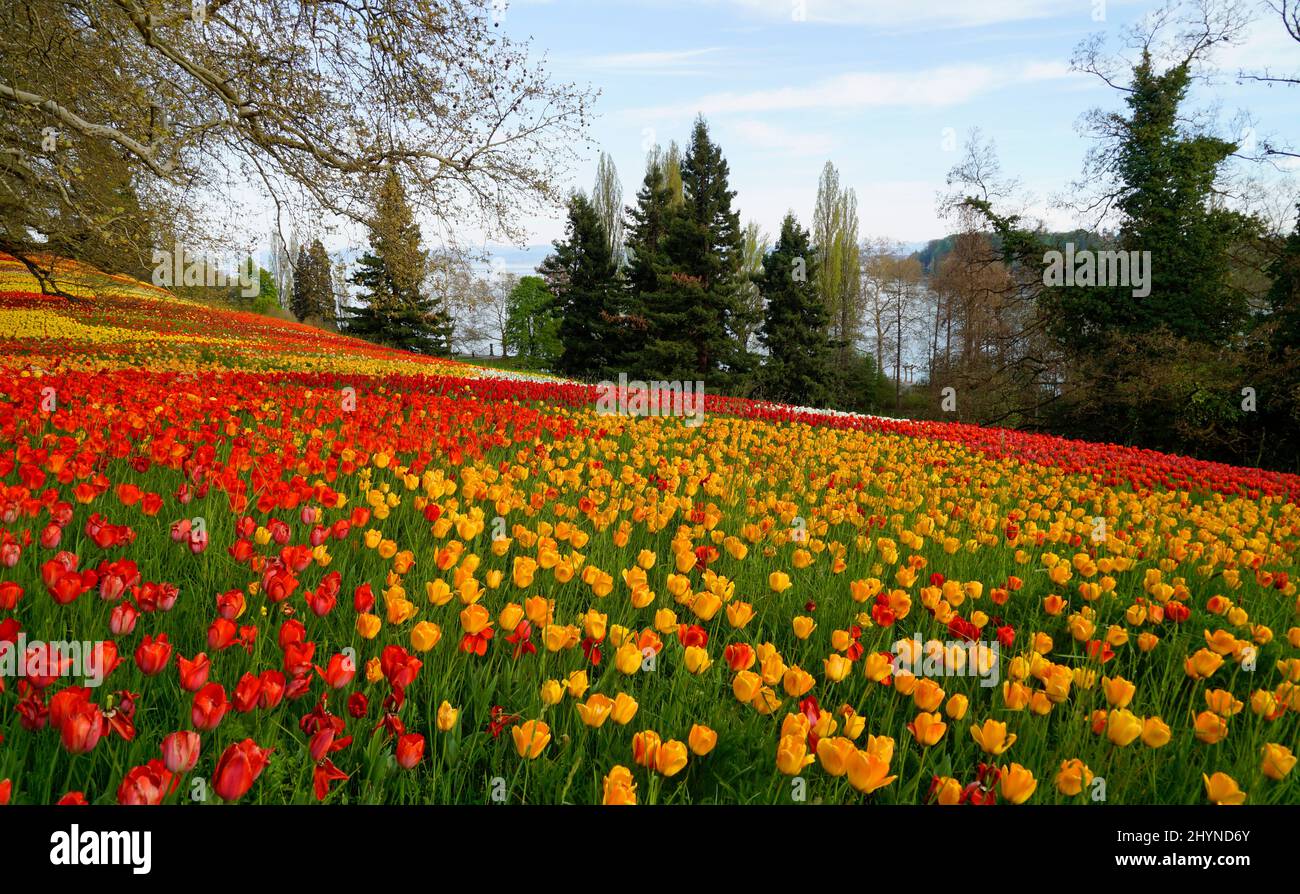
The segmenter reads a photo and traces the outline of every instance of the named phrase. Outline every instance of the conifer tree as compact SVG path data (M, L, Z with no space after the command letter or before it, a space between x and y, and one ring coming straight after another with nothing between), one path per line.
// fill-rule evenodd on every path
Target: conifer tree
M449 313L427 286L430 263L428 254L422 246L420 231L400 180L390 169L376 196L374 217L370 229L370 250L362 256L350 282L360 287L361 306L349 309L344 321L346 332L372 341L422 353L450 354L451 321Z
M735 370L742 354L731 327L739 307L740 269L743 247L738 213L731 208L735 193L728 187L729 168L720 149L711 139L703 117L697 119L680 167L684 198L680 210L669 215L654 292L639 296L649 326L644 363L658 377L673 380L699 377L714 378Z
M765 300L765 318L758 337L768 353L761 374L762 391L771 399L803 405L824 406L829 395L826 385L830 376L830 343L828 339L828 313L817 286L817 255L811 245L808 232L800 226L792 213L786 213L777 242L764 258L763 271L757 282Z
M539 270L555 299L555 309L560 318L559 333L561 351L557 366L566 375L583 378L599 378L614 371L622 353L617 337L617 323L622 307L616 277L616 268L607 233L594 206L584 193L577 191L570 197L565 238L554 242L554 252L544 260Z

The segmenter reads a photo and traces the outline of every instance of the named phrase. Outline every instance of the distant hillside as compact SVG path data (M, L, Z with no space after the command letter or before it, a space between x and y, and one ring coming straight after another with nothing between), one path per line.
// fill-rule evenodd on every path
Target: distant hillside
M1056 248L1063 248L1067 242L1072 242L1077 249L1097 249L1103 247L1106 240L1099 234L1082 229L1068 232L1056 232L1043 234L1041 238L1047 243ZM926 273L933 273L944 256L952 250L955 243L956 234L952 234L939 239L931 240L912 254L920 261ZM989 237L996 248L1001 246L1001 238L994 234Z

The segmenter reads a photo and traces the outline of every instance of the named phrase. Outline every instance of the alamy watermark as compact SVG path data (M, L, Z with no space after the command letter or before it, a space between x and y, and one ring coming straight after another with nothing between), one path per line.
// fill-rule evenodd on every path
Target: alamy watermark
M0 678L24 678L50 680L63 677L85 678L87 688L96 688L102 684L105 675L104 658L104 643L85 641L28 642L26 633L19 633L16 640L0 642Z
M895 675L925 677L974 677L979 679L981 687L992 687L998 684L1000 676L1000 643L996 640L988 642L969 640L942 641L932 640L923 642L918 632L910 639L902 639L892 645L894 659L892 664Z
M697 427L704 421L705 387L703 381L629 381L627 373L620 373L618 383L606 380L597 384L598 396L596 402L597 413L604 415L645 416L672 416L687 417L685 424L690 427Z
M1151 251L1077 250L1072 242L1066 242L1064 252L1051 250L1044 253L1043 284L1048 287L1074 286L1093 287L1130 287L1134 298L1148 297L1151 289Z
M151 257L154 268L151 281L156 286L163 288L187 287L230 288L238 285L241 297L248 299L256 297L260 290L260 275L251 257L235 263L235 274L228 273L219 260L187 252L177 244L172 250L154 249Z

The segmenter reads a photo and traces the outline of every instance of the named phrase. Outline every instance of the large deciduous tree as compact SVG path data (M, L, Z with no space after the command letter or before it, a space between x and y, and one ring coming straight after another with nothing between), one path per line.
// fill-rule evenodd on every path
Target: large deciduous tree
M253 183L271 197L282 215L297 205L369 225L372 183L393 168L408 186L415 209L445 223L473 223L510 239L521 238L520 216L556 198L554 186L581 141L591 97L587 90L552 82L525 45L507 39L495 28L491 0L369 0L223 0L162 4L139 0L13 0L0 6L5 48L0 60L0 250L17 255L43 276L43 288L59 290L43 257L76 242L95 242L98 256L121 254L123 267L148 257L129 218L166 224L190 251L211 249L217 228L198 211L200 194L230 202L234 183ZM143 214L135 214L127 189L142 197Z

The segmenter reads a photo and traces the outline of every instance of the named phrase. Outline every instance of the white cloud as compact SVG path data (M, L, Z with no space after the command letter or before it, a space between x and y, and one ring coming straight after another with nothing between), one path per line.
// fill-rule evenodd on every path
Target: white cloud
M1100 28L1103 23L1093 20L1093 3L1088 0L714 0L738 7L744 12L771 21L801 22L812 23L842 25L862 25L899 29L922 28L963 28L1066 16L1077 17L1082 24ZM1133 0L1109 0L1112 6ZM1106 0L1099 0L1103 10Z
M696 49L635 52L588 56L579 60L578 64L585 69L623 73L664 75L675 74L696 74L702 68L716 61L716 56L726 48L719 47L705 47Z
M1221 45L1212 57L1216 68L1227 74L1235 74L1239 69L1255 73L1268 68L1274 76L1285 75L1294 77L1300 70L1300 45L1289 34L1276 14L1271 13L1254 21L1238 45Z
M1074 77L1063 62L1031 62L1017 68L979 64L948 66L915 72L848 72L807 85L737 93L729 92L709 94L689 103L629 110L626 114L635 118L681 118L699 112L706 115L732 113L752 114L787 111L828 110L857 110L874 107L942 107L965 103L979 95L1017 84Z
M791 155L825 157L833 151L838 142L831 135L789 129L775 126L755 120L743 120L734 123L729 129L750 149Z

